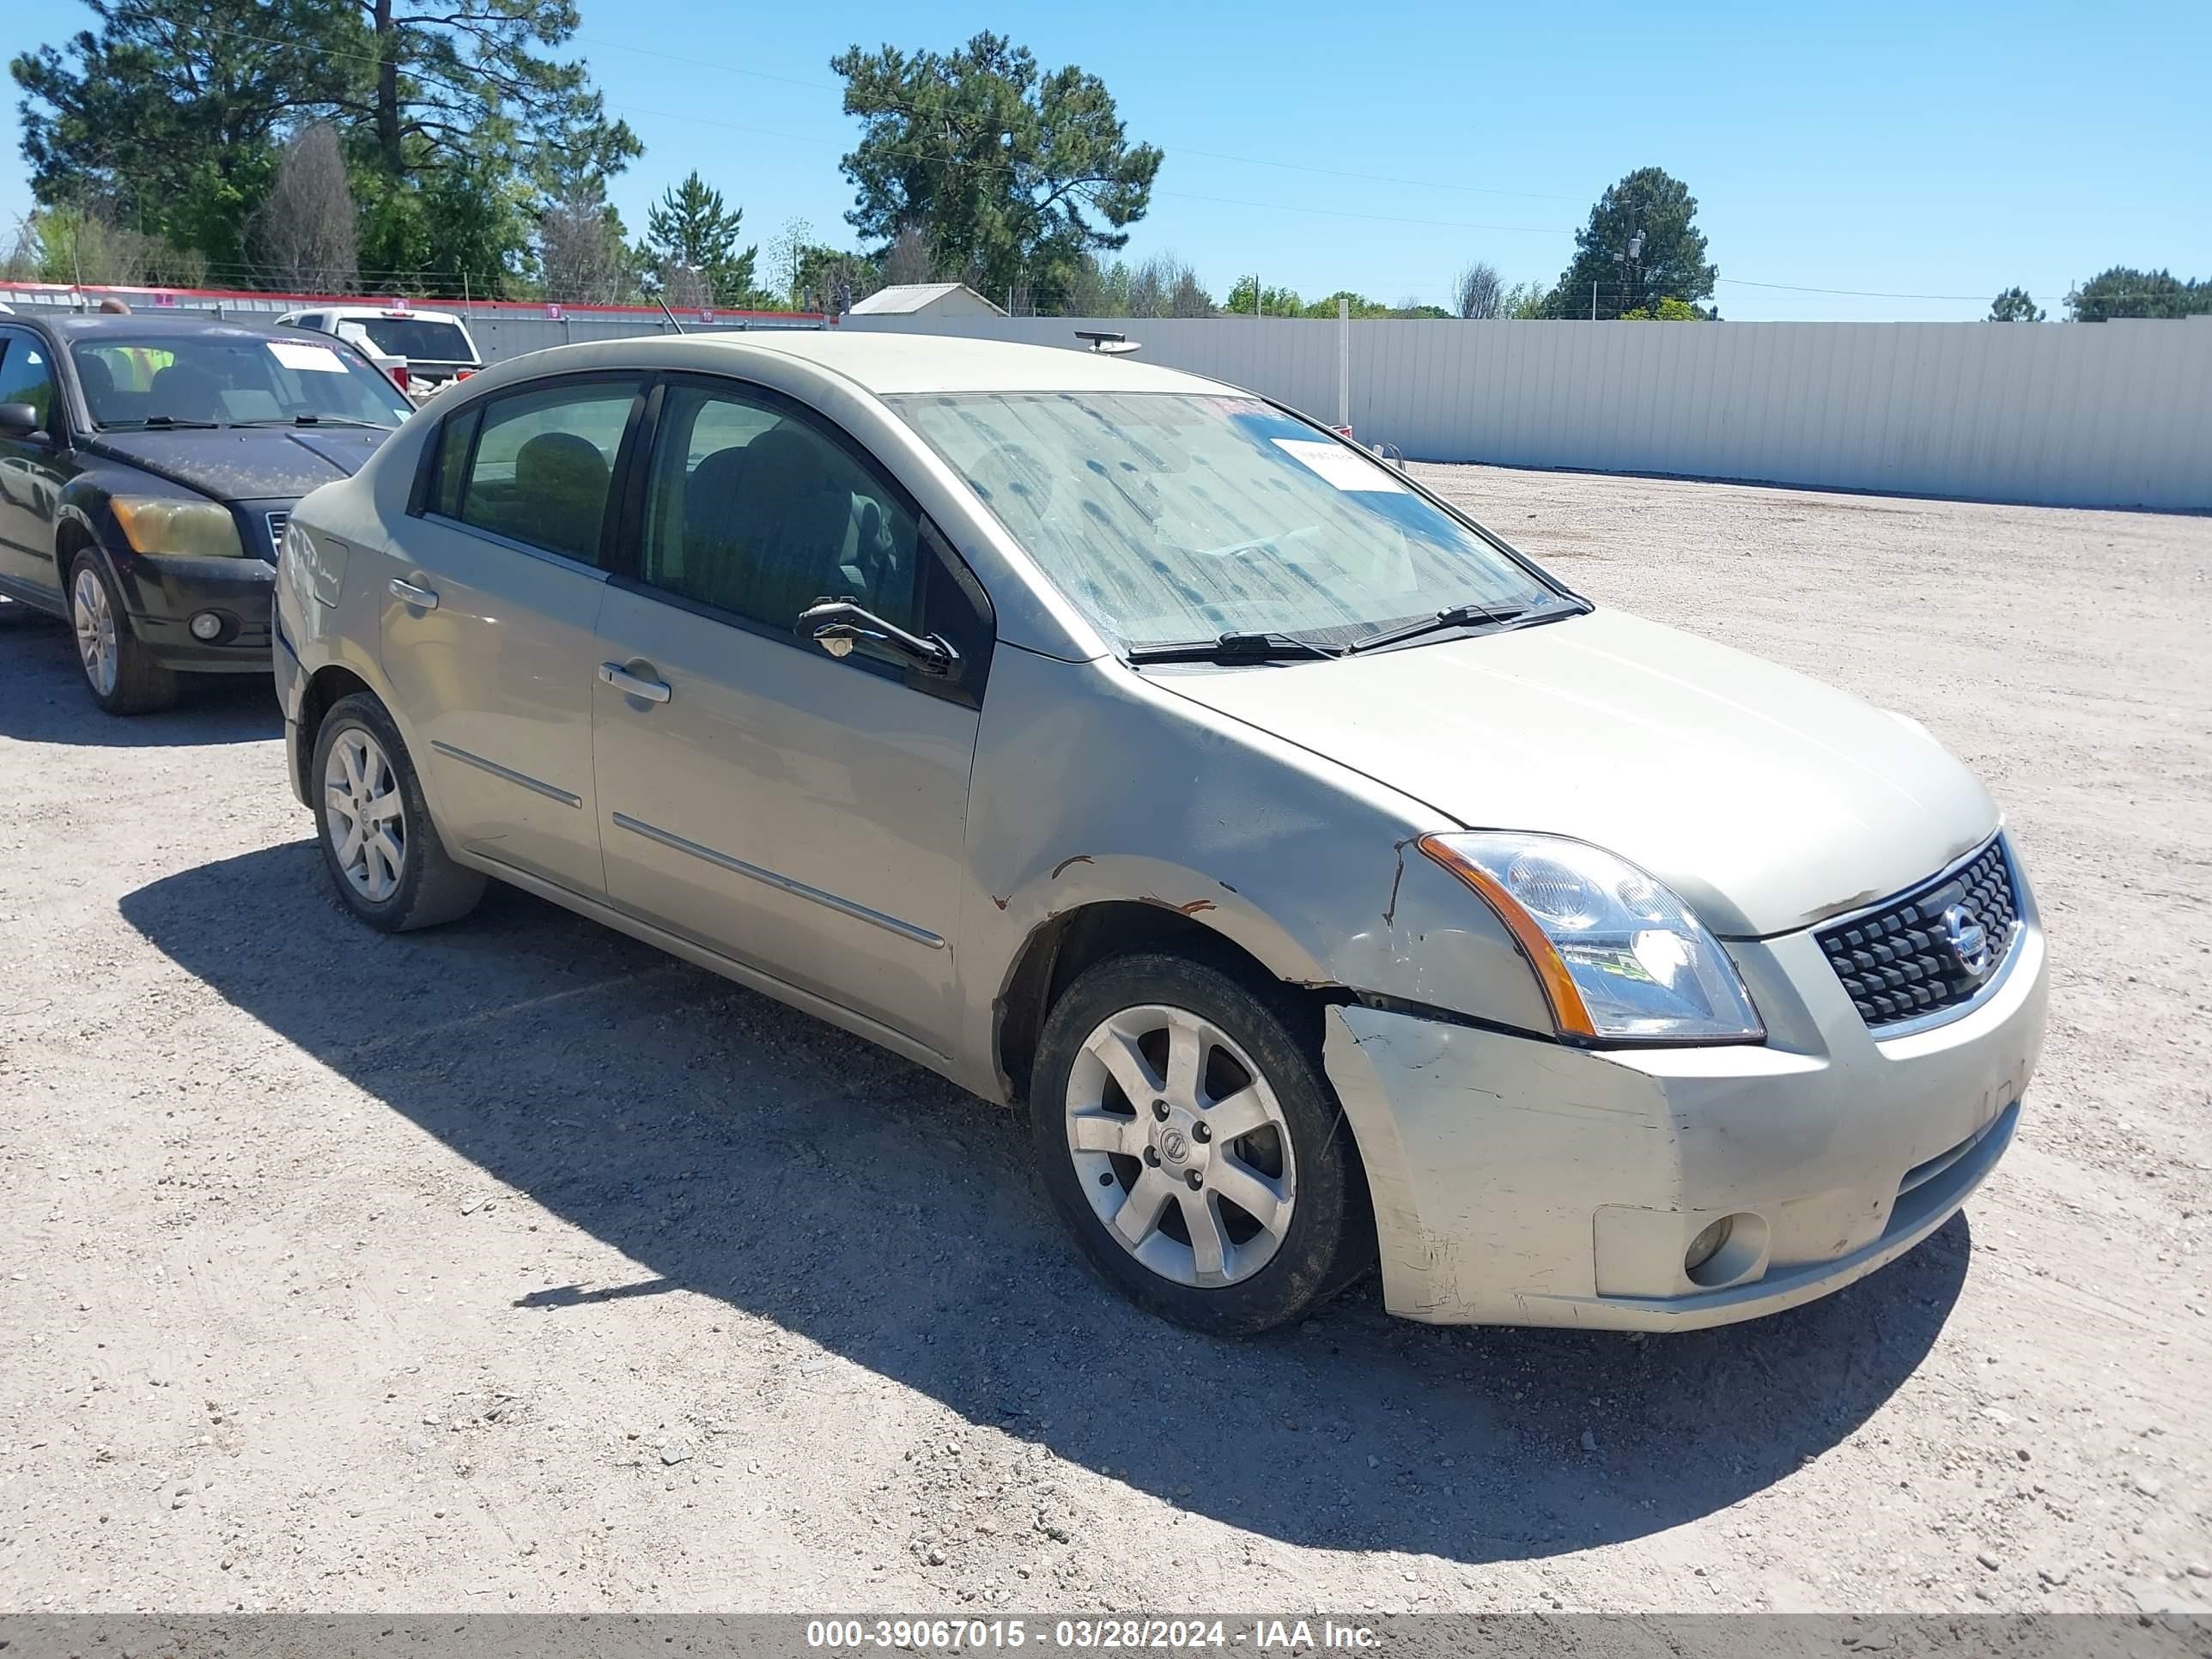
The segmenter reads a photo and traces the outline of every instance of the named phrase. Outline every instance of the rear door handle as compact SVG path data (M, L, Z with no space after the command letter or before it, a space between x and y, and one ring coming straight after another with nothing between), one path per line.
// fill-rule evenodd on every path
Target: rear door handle
M400 578L393 577L389 583L389 590L393 595L410 605L424 610L435 610L439 604L439 596L436 592L422 587Z
M600 664L598 672L599 679L629 696L635 696L656 704L665 704L671 701L672 689L665 682L645 678L632 673L618 664L608 662Z

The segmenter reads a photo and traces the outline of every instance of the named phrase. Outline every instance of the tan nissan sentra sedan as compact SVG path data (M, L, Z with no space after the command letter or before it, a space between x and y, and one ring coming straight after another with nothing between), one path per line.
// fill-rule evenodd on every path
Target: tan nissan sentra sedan
M276 661L293 776L343 903L391 933L461 917L496 877L760 989L1030 1113L1042 1182L1089 1259L1144 1306L1212 1331L1251 1333L1294 1319L1378 1261L1388 1308L1419 1320L1682 1329L1786 1309L1850 1283L1913 1246L1957 1210L2009 1145L2045 1024L2045 946L2022 869L1990 796L1920 726L1759 660L1589 603L1397 471L1260 397L1126 358L959 339L829 334L619 341L538 353L480 374L412 418L352 479L320 488L295 512L278 571Z

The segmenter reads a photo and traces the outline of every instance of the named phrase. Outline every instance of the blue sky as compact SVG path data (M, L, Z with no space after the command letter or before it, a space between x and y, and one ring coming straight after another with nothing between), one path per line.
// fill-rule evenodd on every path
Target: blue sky
M1073 62L1103 76L1133 134L1167 151L1151 213L1133 232L1131 255L1170 251L1190 261L1218 298L1244 270L1314 297L1347 286L1382 300L1443 301L1456 269L1486 257L1510 281L1557 278L1595 195L1633 167L1659 164L1690 184L1722 277L1720 307L1731 319L1978 317L1997 289L2020 283L2055 313L2067 285L2116 262L2212 276L2212 9L2202 0L2088 9L2026 0L1986 3L1486 7L1467 3L1350 8L1294 0L1222 9L1138 0L1106 6L853 1L839 8L732 8L724 0L580 0L584 26L574 46L647 149L612 193L634 232L659 191L695 166L744 209L747 233L764 244L793 216L839 241L851 196L836 167L852 137L827 60L849 43L947 48L989 27L1030 46L1047 68ZM0 54L61 39L89 16L72 0L0 6ZM0 211L11 220L29 207L12 94L0 119Z

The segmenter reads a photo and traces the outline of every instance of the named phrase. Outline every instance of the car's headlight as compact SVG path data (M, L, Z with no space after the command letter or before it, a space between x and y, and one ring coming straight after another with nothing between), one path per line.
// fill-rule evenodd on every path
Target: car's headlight
M230 509L215 501L161 497L111 497L110 507L134 550L142 555L202 557L244 557L246 553Z
M1421 851L1480 895L1498 914L1535 969L1561 1035L1595 1042L1741 1042L1763 1039L1765 1031L1739 975L1718 942L1673 892L1620 858L1581 842L1541 835L1471 833L1425 836L1417 842Z

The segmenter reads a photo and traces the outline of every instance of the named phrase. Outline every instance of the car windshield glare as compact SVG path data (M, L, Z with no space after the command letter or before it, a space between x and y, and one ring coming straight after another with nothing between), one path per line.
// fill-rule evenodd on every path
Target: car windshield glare
M1558 597L1523 566L1408 487L1395 471L1257 398L1228 395L1065 392L902 395L886 401L972 487L1045 573L1103 634L1131 648L1264 632L1340 645L1378 628L1465 604L1528 611Z
M103 336L74 343L72 354L92 417L100 427L329 420L397 427L412 410L390 382L349 349L307 335L298 339L168 334L139 338Z

